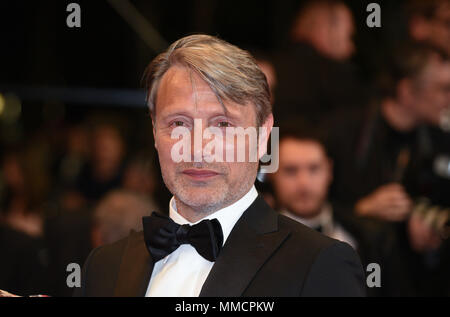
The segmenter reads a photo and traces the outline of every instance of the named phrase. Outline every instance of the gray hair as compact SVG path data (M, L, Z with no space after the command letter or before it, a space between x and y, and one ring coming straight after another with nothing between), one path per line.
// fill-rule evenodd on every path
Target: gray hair
M254 104L257 115L257 123L262 124L272 112L270 101L270 92L266 77L257 65L255 59L246 51L225 41L213 36L198 34L182 38L171 44L167 50L156 57L148 66L144 74L145 86L147 90L147 101L151 114L155 114L157 92L161 78L173 65L181 65L194 71L207 83L223 106L223 100L230 100L243 106L249 102Z

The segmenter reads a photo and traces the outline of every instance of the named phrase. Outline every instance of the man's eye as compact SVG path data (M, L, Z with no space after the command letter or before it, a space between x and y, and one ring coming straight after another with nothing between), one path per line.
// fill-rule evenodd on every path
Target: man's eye
M320 170L320 166L318 165L312 165L314 166L310 166L309 171L311 174L315 174L319 172Z
M293 176L297 173L297 168L295 167L288 167L284 168L284 171L286 175Z
M220 121L222 122L218 122L218 127L231 127L231 124L230 123L225 121Z
M182 121L173 121L171 124L171 126L176 127L184 126L184 122Z

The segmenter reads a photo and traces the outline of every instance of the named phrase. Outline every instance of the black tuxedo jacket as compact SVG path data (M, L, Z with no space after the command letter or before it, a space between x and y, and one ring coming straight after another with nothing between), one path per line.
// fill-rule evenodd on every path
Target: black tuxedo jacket
M200 296L230 297L241 296L269 296L274 297L297 296L365 296L365 278L359 258L349 245L329 238L303 225L277 213L266 204L262 197L258 197L238 221L229 236L202 288ZM145 296L151 275L154 263L146 248L142 232L132 232L128 237L113 244L100 247L92 251L84 266L82 274L82 286L75 291L74 296Z

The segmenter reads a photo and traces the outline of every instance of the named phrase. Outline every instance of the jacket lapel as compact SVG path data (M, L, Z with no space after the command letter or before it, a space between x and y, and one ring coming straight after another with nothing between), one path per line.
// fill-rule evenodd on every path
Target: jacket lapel
M284 241L289 235L290 231L282 231L278 230L278 215L265 202L263 198L259 195L255 201L244 213L233 229L203 286L200 296L217 297L230 297L241 296L249 284L260 268Z
M122 261L120 267L114 292L114 296L123 297L141 297L145 295L152 272L154 264L145 244L143 232L135 233L137 232L132 232L129 236L127 245L123 254Z

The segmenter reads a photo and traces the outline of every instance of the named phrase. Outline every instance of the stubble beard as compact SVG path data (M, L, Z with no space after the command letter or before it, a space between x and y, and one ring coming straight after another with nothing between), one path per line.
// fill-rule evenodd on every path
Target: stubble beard
M228 176L227 168L219 165L211 165L211 169L221 173L216 179L202 182L197 182L189 180L182 172L187 167L183 166L177 167L174 176L165 175L166 173L162 171L163 178L166 185L175 198L178 210L188 208L201 217L205 217L214 212L230 205L244 196L250 189L253 185L256 177L256 171L254 174L246 173L246 177L231 182ZM209 165L198 163L203 166L195 166L193 167L207 169Z

